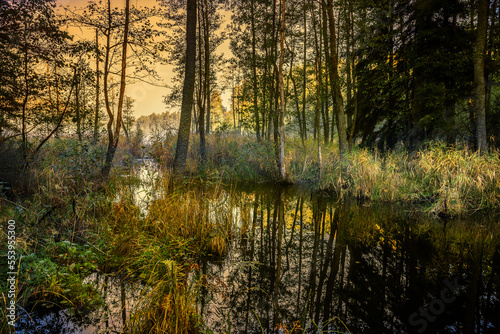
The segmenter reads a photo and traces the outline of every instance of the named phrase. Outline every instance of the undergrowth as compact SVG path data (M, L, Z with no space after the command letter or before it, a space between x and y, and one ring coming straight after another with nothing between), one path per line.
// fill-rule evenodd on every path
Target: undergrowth
M200 286L207 281L199 272L196 263L201 256L221 256L227 252L227 246L236 231L229 196L216 185L212 189L194 181L190 182L149 174L142 179L130 170L117 167L107 182L102 183L99 176L104 151L70 140L54 140L25 173L22 182L13 186L13 195L2 194L1 216L16 221L16 253L23 256L15 262L19 267L16 304L19 310L24 310L29 314L35 309L67 309L78 315L103 306L102 296L93 285L84 283L90 274L97 272L124 277L142 284L146 292L125 323L124 331L132 333L191 333L202 324L196 309ZM5 311L8 300L5 294L7 269L2 266L0 277L2 292L0 300L0 332L9 333ZM145 211L136 204L135 192L146 183L150 206ZM4 229L0 237L2 256L7 254L7 234Z
M376 202L402 202L422 205L425 211L434 214L457 215L483 209L500 207L500 158L497 151L482 155L467 148L449 147L439 142L431 142L418 151L411 152L401 146L395 150L382 153L378 151L364 148L356 148L345 154L340 159L336 143L323 144L319 147L315 140L303 140L287 138L285 164L290 180L295 183L310 183L317 189L335 194L341 198L348 197ZM199 145L197 136L191 141L187 165L187 174L204 178L243 182L278 182L278 176L274 146L267 140L258 141L245 136L215 134L207 137L207 160L203 163L199 161ZM173 163L175 137L153 141L151 148L152 155L159 162L168 167ZM321 150L321 162L318 158Z
M124 330L131 333L191 333L204 327L198 312L199 290L207 287L207 279L200 271L196 262L203 256L224 257L233 238L243 231L251 216L250 211L234 212L233 196L220 188L219 181L272 182L277 180L274 146L265 140L258 142L248 137L217 134L207 137L207 161L199 162L197 138L192 143L187 165L187 178L175 179L167 173L173 160L174 138L153 141L149 148L152 155L167 171L163 176L153 173L140 177L126 169L116 168L108 181L102 184L99 175L104 155L104 147L94 147L71 140L56 140L49 142L47 148L24 172L22 181L15 185L1 183L0 214L16 221L16 253L22 254L17 285L17 304L29 313L34 307L53 308L69 308L78 313L102 306L102 298L93 286L84 283L85 278L92 272L112 273L136 281L146 287L143 297L131 313ZM289 139L287 143L285 163L292 182L313 184L317 190L327 191L341 198L353 198L378 202L398 202L422 204L429 213L451 215L500 206L499 180L500 160L497 153L480 155L465 148L450 148L435 142L417 152L408 152L402 148L384 153L366 149L355 149L340 158L335 143L319 146L314 142ZM138 189L146 184L149 207L143 208L136 200ZM7 252L7 235L4 230L0 237L2 256ZM5 319L6 297L3 292L0 301L0 318ZM5 291L7 268L2 267L0 274L0 287ZM5 322L1 321L0 332L9 332ZM238 228L236 215L243 220ZM128 156L122 152L121 156L125 161ZM317 151L321 150L321 164Z

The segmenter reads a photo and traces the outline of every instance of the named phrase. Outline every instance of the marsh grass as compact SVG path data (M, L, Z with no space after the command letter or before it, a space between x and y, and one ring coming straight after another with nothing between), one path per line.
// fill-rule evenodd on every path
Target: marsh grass
M175 180L167 174L163 177L151 179L149 185L156 195L151 201L145 215L141 215L141 211L134 201L135 188L126 183L128 178L120 178L116 198L109 215L104 219L105 225L101 236L107 243L108 266L113 270L126 274L129 278L138 280L149 289L138 304L142 305L132 311L132 315L126 325L127 332L136 333L189 333L202 324L197 311L199 291L206 280L199 272L197 261L201 256L211 256L220 257L227 252L229 243L236 233L235 219L231 203L231 196L217 184L210 185L200 184L194 179L188 180Z
M210 186L199 184L195 179L175 180L170 176L160 177L152 172L145 181L127 169L115 168L109 180L104 184L97 182L101 159L100 153L73 141L54 141L49 144L43 154L31 165L25 185L16 189L29 189L29 193L23 193L22 204L9 200L9 206L2 201L2 215L16 220L18 230L17 239L17 253L23 254L18 287L18 305L30 311L35 306L46 308L68 308L81 311L98 307L102 301L93 287L82 283L86 276L95 271L114 273L140 282L145 285L147 291L140 303L143 307L134 309L126 325L126 331L137 333L183 333L192 332L201 322L197 310L199 290L206 280L199 272L196 263L202 256L223 256L236 232L235 219L231 204L231 196L217 184ZM142 186L148 187L150 205L145 213L136 202L135 192ZM2 245L6 245L6 234L1 234Z
M207 179L242 180L252 182L258 182L264 180L276 180L278 175L274 158L274 149L271 143L264 141L258 142L253 138L230 134L214 134L207 137L206 144L207 159L203 164L199 160L200 155L199 148L199 137L195 136L191 137L190 148L186 165L186 174L190 176L202 176ZM173 165L176 138L172 137L164 139L157 139L152 141L151 148L151 154L158 162L164 166L169 167Z
M93 190L95 175L99 170L99 148L94 149L72 140L55 140L48 143L45 150L38 155L21 173L21 178L13 183L9 194L1 194L0 216L4 219L13 219L16 223L16 249L18 270L17 293L17 309L24 309L28 314L36 307L61 309L69 307L70 311L79 312L101 306L102 300L93 287L83 283L84 278L98 267L100 253L96 245L95 230L96 224L106 211L111 201L102 193ZM5 230L0 236L0 253L5 254L7 244ZM0 332L9 330L4 323L4 314L0 314L2 318ZM6 298L0 298L0 308L5 309ZM1 267L0 277L4 277L7 268ZM2 292L5 279L1 278Z
M439 142L431 142L418 151L409 152L402 145L392 151L382 153L378 151L364 148L356 148L340 157L335 142L321 145L320 149L314 140L303 141L291 138L287 140L285 162L290 180L295 183L309 183L314 185L317 189L333 193L342 198L348 197L376 202L402 202L423 205L425 211L432 214L458 215L488 208L498 208L500 204L500 160L498 152L481 155L466 148L449 147ZM198 140L196 136L192 141L187 164L187 174L193 176L198 176L204 179L217 179L248 182L276 182L278 178L273 145L267 141L256 142L252 137L219 134L207 136L207 161L202 165L198 160ZM174 145L171 139L152 143L153 155L162 163L168 166L172 163ZM321 149L321 164L317 154Z
M342 192L348 196L379 202L400 202L418 204L424 204L427 212L435 214L456 215L487 208L498 208L500 204L500 190L499 186L500 160L498 154L480 155L467 149L450 148L438 143L432 143L427 148L414 153L403 151L380 154L376 151L372 152L365 149L356 150L346 155L345 160L336 162L322 187L329 188L338 193Z

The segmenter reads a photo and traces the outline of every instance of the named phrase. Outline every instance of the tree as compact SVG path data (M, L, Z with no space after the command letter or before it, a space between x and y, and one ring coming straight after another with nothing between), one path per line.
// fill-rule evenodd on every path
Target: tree
M86 42L91 46L87 53L95 53L96 61L96 100L94 120L94 141L97 141L99 118L100 73L99 69L101 54L104 59L102 71L103 84L102 91L104 98L104 105L108 118L107 126L108 148L104 164L101 173L104 178L108 176L111 168L123 124L122 116L125 98L125 90L127 83L133 80L138 80L148 83L148 79L159 79L154 69L147 65L147 61L153 58L159 62L163 60L159 52L160 47L156 45L152 47L153 38L161 36L161 32L152 27L149 18L160 13L156 8L139 8L131 7L129 0L126 1L124 9L112 8L109 0L105 4L92 2L83 8L72 11L66 7L67 22L81 28L90 28L95 29L95 37ZM115 96L112 96L115 86L118 81L118 99L116 111L114 102ZM104 39L103 43L98 39L101 35ZM103 44L103 50L98 47ZM127 71L127 68L132 68L132 71Z
M109 175L113 159L115 155L119 140L120 131L122 124L122 115L125 92L126 80L126 72L128 41L130 8L130 0L126 0L125 9L125 17L123 37L121 61L121 71L119 97L117 113L115 122L114 116L110 108L108 93L108 82L110 54L111 49L110 42L111 38L110 37L112 20L111 19L111 5L110 0L108 0L108 32L106 50L106 61L104 79L104 86L107 111L109 119L107 124L108 138L108 145L105 162L102 171L102 176L106 179Z
M279 159L278 164L279 168L280 178L283 182L286 178L286 168L284 160L285 156L285 126L284 122L285 108L285 98L283 76L284 50L284 43L285 31L286 27L285 20L286 7L285 6L286 0L282 0L281 7L281 23L280 46L280 57L278 73L280 96L279 128Z
M0 105L2 109L2 115L0 119L0 136L5 128L11 132L11 137L20 136L24 162L29 162L42 145L50 138L63 122L72 92L74 80L74 72L72 66L65 66L64 56L68 55L69 45L69 35L61 30L58 24L59 20L54 11L55 1L27 0L23 1L0 2L0 45L1 49L0 64ZM45 69L51 66L55 69L59 68L59 73L54 75L58 83L56 94L58 98L56 103L51 99L50 90L50 73ZM34 149L29 137L36 132L43 138L42 143ZM60 98L64 93L66 97L66 105L64 112L60 110ZM54 131L48 130L48 136L43 136L46 132L41 129L41 125L46 125L48 129L51 125L55 126ZM71 90L68 95L67 88Z
M135 121L135 117L132 115L134 110L134 99L130 98L129 96L125 96L123 112L123 123L122 123L125 135L128 143L130 142L130 132Z
M197 8L196 0L187 0L186 38L186 53L185 72L182 96L181 114L174 163L174 172L180 172L184 170L186 162L189 145L189 141L191 124L191 114L193 103L194 84L195 78L196 56L196 42Z
M489 0L478 0L477 5L478 19L476 37L473 54L474 70L475 96L474 106L475 114L477 148L477 150L482 153L487 152L486 116L485 72L484 67L485 48L486 42L488 22L488 14Z
M329 33L330 61L331 59L330 70L330 82L334 98L334 104L339 142L339 151L341 155L346 152L348 148L347 146L346 123L345 118L343 97L340 85L340 79L338 71L338 59L336 39L335 21L333 9L333 0L327 0L327 4L323 1L323 6L327 6Z

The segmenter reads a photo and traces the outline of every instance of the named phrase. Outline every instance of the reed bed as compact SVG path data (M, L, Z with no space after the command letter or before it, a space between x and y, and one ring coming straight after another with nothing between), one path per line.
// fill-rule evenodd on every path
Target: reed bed
M319 144L314 140L303 141L291 138L287 140L285 163L289 178L293 183L308 183L323 191L331 192L342 198L347 197L376 202L401 202L423 205L425 211L432 214L458 215L484 209L500 207L500 159L497 151L481 155L467 148L449 147L439 142L431 142L418 151L408 151L402 146L392 151L382 153L376 150L364 148L356 148L347 153L340 159L336 143ZM199 143L196 137L192 140L190 154L188 158L188 174L205 178L249 182L276 182L278 178L274 146L266 140L258 142L253 138L229 134L207 136L207 161L203 164L199 162ZM172 139L153 143L154 155L164 165L171 165L173 159L174 137Z
M497 153L482 155L467 149L448 148L441 144L435 143L417 152L411 153L403 151L380 154L376 151L362 149L350 152L342 161L338 160L332 164L321 187L329 189L342 195L379 202L398 202L422 204L426 207L425 211L435 214L456 215L488 208L498 208L500 204L500 159Z
M134 188L125 187L119 188L123 193L118 196L120 200L115 203L109 218L104 220L108 223L105 239L109 240L109 256L114 262L112 266L117 270L125 273L131 278L140 280L149 289L127 323L127 332L136 333L190 333L202 323L197 310L199 290L207 279L200 273L197 262L201 256L222 256L227 252L229 243L236 233L236 221L230 201L231 196L221 189L217 184L212 187L201 185L194 180L183 182L176 182L170 175L155 179L155 184L150 185L158 197L150 203L146 216L141 216L140 209L134 204L133 195Z

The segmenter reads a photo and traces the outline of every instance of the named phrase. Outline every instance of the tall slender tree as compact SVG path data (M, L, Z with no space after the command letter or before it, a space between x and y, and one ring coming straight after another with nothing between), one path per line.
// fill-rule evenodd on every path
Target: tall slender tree
M348 148L347 143L346 124L343 98L340 85L340 78L338 70L338 57L337 48L336 31L335 18L333 8L333 0L327 0L327 3L323 0L323 5L327 7L329 33L330 61L331 59L330 70L330 82L334 98L334 104L339 142L339 150L341 155L346 152Z
M489 0L478 0L477 3L478 21L477 25L476 40L474 46L473 58L474 66L475 100L474 102L476 133L476 142L478 152L487 152L486 116L486 105L484 59L488 22L488 14Z
M280 56L278 74L280 97L279 127L279 166L280 178L283 182L286 178L286 168L284 159L285 157L285 125L284 121L285 109L285 97L283 75L284 53L284 41L286 25L285 22L286 4L286 0L282 0L281 7L281 23L280 46Z
M196 64L196 42L197 8L196 0L187 0L186 39L186 57L183 89L182 96L181 115L178 133L176 152L174 162L174 172L182 172L185 168L188 150L191 124L191 114L193 103L193 99Z
M121 70L120 85L118 105L116 118L115 122L114 116L109 107L109 103L107 103L107 110L109 119L107 124L108 136L108 145L105 162L102 171L102 176L106 179L109 175L118 144L119 140L120 131L122 124L122 118L123 104L125 95L127 58L128 40L129 27L130 5L130 0L126 0L125 7L125 19L123 37L121 61ZM109 61L110 43L110 39L108 35L106 52L107 64ZM110 16L111 11L110 7L111 5L110 0L108 0L108 12ZM109 18L109 24L111 29L111 18ZM105 86L107 81L105 77ZM113 124L115 126L113 132ZM105 96L108 96L107 91Z

